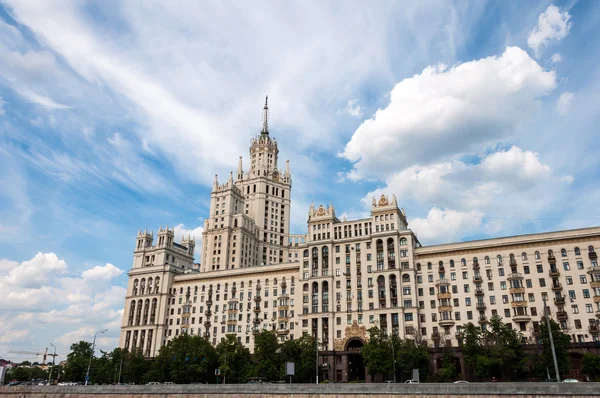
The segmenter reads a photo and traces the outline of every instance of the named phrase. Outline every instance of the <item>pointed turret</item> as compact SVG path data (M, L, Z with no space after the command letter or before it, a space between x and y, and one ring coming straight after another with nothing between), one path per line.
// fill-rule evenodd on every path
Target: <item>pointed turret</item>
M265 103L263 110L263 127L261 133L261 135L267 135L268 137L268 110L269 112L268 105L268 96L266 96Z
M242 156L239 157L237 172L237 180L242 180L243 178L243 171L242 160Z
M215 176L213 184L213 191L216 191L218 188L218 177L216 173Z

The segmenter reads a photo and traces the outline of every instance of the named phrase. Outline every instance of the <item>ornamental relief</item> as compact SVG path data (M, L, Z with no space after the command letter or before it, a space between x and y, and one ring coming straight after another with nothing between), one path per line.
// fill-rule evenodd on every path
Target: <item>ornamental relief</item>
M351 326L346 327L345 332L345 337L340 339L335 339L334 344L334 349L339 351L343 351L348 341L353 338L360 338L365 344L368 340L367 331L364 326L358 326L357 322L358 321L354 320Z

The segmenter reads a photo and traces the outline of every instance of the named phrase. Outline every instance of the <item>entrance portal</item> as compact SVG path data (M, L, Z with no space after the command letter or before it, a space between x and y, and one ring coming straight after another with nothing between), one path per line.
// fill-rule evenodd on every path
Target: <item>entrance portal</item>
M364 344L363 341L357 338L353 338L347 343L346 350L348 353L348 382L359 380L365 380L365 370L361 354L361 350Z

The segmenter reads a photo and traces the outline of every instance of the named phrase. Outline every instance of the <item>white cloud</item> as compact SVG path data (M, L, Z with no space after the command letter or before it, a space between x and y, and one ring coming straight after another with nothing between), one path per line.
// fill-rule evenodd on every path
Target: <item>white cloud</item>
M95 266L81 272L81 277L67 277L70 271L66 262L53 253L39 253L30 260L19 262L0 258L0 291L2 295L0 302L0 352L7 348L31 350L33 348L40 349L47 346L49 342L58 342L58 351L64 356L68 351L69 345L81 339L90 340L96 331L110 326L105 345L99 347L105 349L113 349L115 344L108 346L108 342L114 343L119 335L123 303L126 292L124 287L114 285L115 279L124 272L111 264Z
M1 96L0 99L0 115L4 115L5 114L4 105L7 103L1 99L3 98Z
M103 266L95 266L94 268L86 270L80 275L84 279L95 281L100 280L110 280L124 273L124 271L114 266L113 264L108 263Z
M569 21L570 17L569 12L561 12L559 8L554 5L550 5L538 18L538 25L530 31L527 41L529 48L530 46L538 56L540 48L546 47L551 40L559 41L568 35L571 25Z
M462 212L446 209L432 208L428 213L426 218L414 218L409 221L411 229L415 232L420 239L429 243L436 243L441 242L448 243L454 241L467 234L479 234L483 221L483 213L474 210L469 212Z
M391 92L389 105L384 109L378 110L373 118L364 121L355 132L340 156L354 163L354 168L347 176L353 180L375 176L380 178L414 164L428 164L444 158L465 154L486 144L493 143L512 133L520 123L530 119L536 112L540 104L538 99L550 93L556 86L555 72L545 70L524 51L517 47L508 47L503 54L460 64L449 68L443 65L427 67L422 73L398 82Z
M571 105L571 104L575 98L574 94L570 92L566 92L561 94L557 102L556 107L557 111L562 115L564 115L568 113L570 109Z
M175 236L178 240L180 236L181 237L186 237L186 239L188 235L196 239L197 242L201 240L203 231L203 227L201 226L191 229L187 229L184 224L180 223L174 227L175 231ZM198 247L198 242L197 245Z
M487 216L500 221L491 222L487 221L478 232L480 236L492 234L508 223L510 218L534 218L561 200L572 180L572 176L555 176L550 167L540 161L538 154L514 146L510 149L491 153L476 164L468 164L461 161L451 161L428 166L412 166L394 174L387 179L384 187L371 192L363 198L363 203L368 206L372 197L377 197L382 194L395 192L401 206L415 207L415 211L428 210L431 214L422 218L416 218L418 227L426 233L421 235L412 220L408 227L416 230L421 240L426 243L443 241L442 236L433 234L445 214L457 218L473 217L474 211L480 220ZM465 227L466 221L456 226L450 236L455 239L473 234L473 230ZM439 209L431 213L432 207Z
M561 57L560 53L556 53L552 55L551 60L552 63L558 63L562 62L562 55Z
M42 106L48 109L54 110L69 109L69 106L57 103L50 98L46 96L36 93L29 89L23 88L18 91L24 98L31 102Z
M337 112L338 115L345 115L356 118L361 117L363 114L363 110L362 106L358 103L360 101L357 99L352 99L347 102L346 108Z

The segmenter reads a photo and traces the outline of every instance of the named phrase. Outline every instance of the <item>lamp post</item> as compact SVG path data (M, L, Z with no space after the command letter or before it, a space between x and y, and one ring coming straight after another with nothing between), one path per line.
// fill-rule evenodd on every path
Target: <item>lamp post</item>
M318 345L318 338L319 337L315 336L316 350L316 384L320 383L319 382L318 380L319 376L319 372L318 353L319 352Z
M50 343L51 346L54 347L53 359L51 368L49 373L48 384L50 384L51 383L51 379L53 368L55 365L56 350L56 346L54 344Z
M559 368L558 367L554 344L553 339L553 335L549 318L549 311L546 310L546 296L543 296L544 312L545 317L549 336L549 341L550 343L553 360L555 370L556 382L560 382Z
M95 333L93 341L91 353L89 361L87 370L86 375L85 385L87 386L89 381L89 378L91 363L94 353L95 347L95 343L97 335L105 333L108 329L104 329Z
M395 384L396 382L396 369L395 364L396 362L395 357L393 333L390 341L391 343L391 344L393 360L393 378Z

